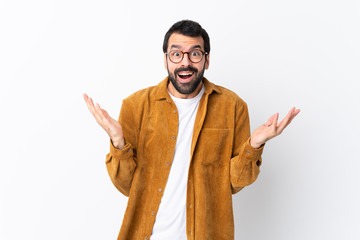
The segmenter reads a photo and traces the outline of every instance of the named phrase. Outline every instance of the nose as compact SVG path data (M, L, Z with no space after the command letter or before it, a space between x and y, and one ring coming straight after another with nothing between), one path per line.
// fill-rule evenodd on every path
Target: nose
M181 62L183 66L184 65L187 66L191 65L192 62L190 61L189 57L189 53L184 53L184 56Z

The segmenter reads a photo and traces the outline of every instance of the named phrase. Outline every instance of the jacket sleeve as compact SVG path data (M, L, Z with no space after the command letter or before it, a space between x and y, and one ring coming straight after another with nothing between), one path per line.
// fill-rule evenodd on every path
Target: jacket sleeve
M262 162L261 155L263 151L263 146L258 149L252 148L250 144L250 128L248 111L246 102L240 101L236 104L235 125L234 141L233 154L230 163L230 178L233 195L238 192L243 188L248 185L249 185L255 181L259 174L260 170L259 168Z
M136 168L136 140L137 130L136 123L133 112L134 108L124 100L121 109L119 118L119 122L122 128L126 144L122 150L120 150L114 147L110 140L110 151L106 157L106 164L107 170L111 180L115 186L120 192L126 196L129 196L131 186L133 178L134 173Z

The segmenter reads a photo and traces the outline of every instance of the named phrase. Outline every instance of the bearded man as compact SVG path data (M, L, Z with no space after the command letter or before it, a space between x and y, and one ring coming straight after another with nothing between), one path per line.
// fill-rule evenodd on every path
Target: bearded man
M192 239L227 240L234 239L234 226L232 200L232 195L256 180L262 160L261 155L266 142L280 134L301 110L292 108L284 119L278 124L278 114L274 114L268 121L259 127L250 135L249 117L246 103L232 91L212 83L204 77L204 71L209 68L210 50L210 42L208 34L197 22L187 20L175 23L166 33L163 44L164 64L169 76L155 86L138 91L124 100L118 121L110 117L108 113L84 93L84 98L90 111L98 123L108 134L111 140L110 152L106 157L106 166L112 182L119 191L129 197L127 207L118 239L135 240L179 240Z

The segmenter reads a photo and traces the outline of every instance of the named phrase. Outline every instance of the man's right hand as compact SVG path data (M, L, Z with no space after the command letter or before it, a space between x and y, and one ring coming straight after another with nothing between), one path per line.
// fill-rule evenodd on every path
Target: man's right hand
M125 144L125 140L123 136L123 133L122 128L118 121L110 117L106 110L102 109L98 103L94 104L92 99L85 94L83 94L83 96L89 110L94 117L97 122L107 133L111 139L112 142L115 148L122 149L124 149L123 148Z

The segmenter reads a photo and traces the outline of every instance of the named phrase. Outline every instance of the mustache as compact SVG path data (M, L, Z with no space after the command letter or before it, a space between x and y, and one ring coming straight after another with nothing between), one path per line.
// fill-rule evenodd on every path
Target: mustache
M199 70L193 67L189 66L190 67L176 69L174 72L174 73L176 76L179 72L184 71L193 71L195 73L199 72L197 71Z

